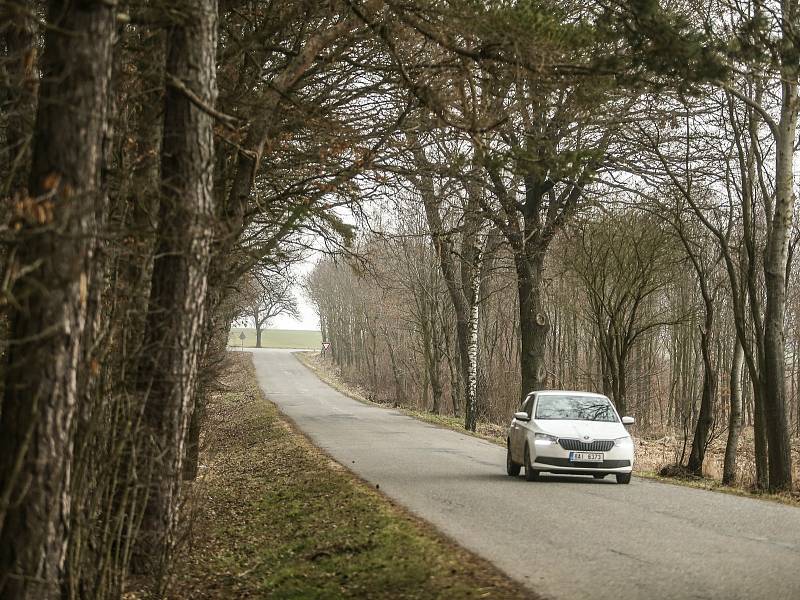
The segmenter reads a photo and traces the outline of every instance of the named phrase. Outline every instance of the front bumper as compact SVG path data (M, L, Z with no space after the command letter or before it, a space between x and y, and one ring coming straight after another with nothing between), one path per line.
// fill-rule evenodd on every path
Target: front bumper
M609 451L603 452L603 462L576 462L568 460L571 451L563 449L558 443L552 443L547 445L535 444L533 453L531 466L538 471L557 473L629 473L633 470L634 458L634 449L630 447L621 447L615 444Z

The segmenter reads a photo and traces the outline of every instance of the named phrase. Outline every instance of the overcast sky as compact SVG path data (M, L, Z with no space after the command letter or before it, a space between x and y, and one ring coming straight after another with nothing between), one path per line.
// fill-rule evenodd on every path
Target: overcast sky
M294 285L293 292L298 302L298 306L300 315L299 319L284 315L280 315L271 321L269 328L274 329L315 330L319 330L319 322L318 317L312 305L308 302L307 298L299 284ZM312 269L319 257L318 253L314 252L303 261L295 266L293 270L298 281Z

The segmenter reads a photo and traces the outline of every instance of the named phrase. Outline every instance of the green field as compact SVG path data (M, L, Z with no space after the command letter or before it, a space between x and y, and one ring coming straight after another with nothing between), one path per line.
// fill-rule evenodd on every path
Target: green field
M283 348L316 349L321 348L321 332L316 330L298 330L266 329L262 332L262 348ZM256 331L252 328L246 328L232 327L229 336L228 346L251 348L256 347ZM243 331L245 335L245 339L241 341L240 336Z

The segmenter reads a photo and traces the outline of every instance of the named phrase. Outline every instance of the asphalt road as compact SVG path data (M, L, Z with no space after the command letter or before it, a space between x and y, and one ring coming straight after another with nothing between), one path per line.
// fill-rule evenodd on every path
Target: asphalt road
M397 412L360 403L330 388L285 350L255 350L254 359L260 384L268 397L321 448L351 470L473 552L485 558L544 597L562 599L672 599L695 598L800 600L800 509L774 503L636 479L628 486L604 480L543 476L539 483L505 475L505 449L451 430L434 427Z

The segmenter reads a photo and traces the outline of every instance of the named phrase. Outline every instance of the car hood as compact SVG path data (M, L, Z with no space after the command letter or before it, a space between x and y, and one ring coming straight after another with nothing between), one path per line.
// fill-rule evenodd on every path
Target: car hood
M542 432L561 437L578 439L589 442L598 439L615 439L628 435L628 432L622 424L618 422L600 422L577 420L560 420L538 419L534 422Z

